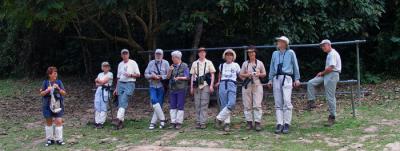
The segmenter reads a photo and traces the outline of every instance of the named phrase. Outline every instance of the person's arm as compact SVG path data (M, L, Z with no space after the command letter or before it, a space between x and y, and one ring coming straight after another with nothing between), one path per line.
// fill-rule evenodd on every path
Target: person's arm
M333 72L333 70L336 64L337 64L335 56L333 55L329 56L328 54L328 65L324 70L319 73L318 72L318 76L323 76L332 72Z
M186 64L185 67L183 71L183 75L185 76L177 77L175 78L178 80L189 80L190 78L189 70Z
M161 74L161 78L164 80L167 79L167 76L169 65L168 61L163 61L163 67L164 65L163 69L165 69L165 72L161 72L163 71L160 69L161 71L160 71L162 75Z
M268 77L269 81L269 84L271 82L274 75L276 74L274 69L275 59L275 51L272 55L270 65Z
M298 63L296 55L294 51L292 51L292 60L293 68L293 72L295 79L295 80L299 81L300 79L300 75Z
M61 80L59 80L59 85L56 86L56 87L59 91L62 96L68 95L67 94L65 90L64 86Z
M133 70L134 68L133 73L131 76L133 78L140 78L140 74L141 76L140 71L140 70L137 63L134 61L133 64Z
M174 70L174 66L172 65L170 65L170 66L167 73L167 79L171 79L172 71Z
M260 78L265 78L267 74L266 75L266 70L264 65L263 62L260 61L259 64L260 62L260 72L258 76Z
M190 82L190 89L192 94L194 92L192 92L194 87L193 86L194 79L196 78L195 68L198 66L195 65L195 61L194 64L193 62L190 70L191 77Z
M149 71L151 71L151 67L153 67L154 63L153 61L150 61L145 70L144 75L146 79L151 79L152 77L152 73Z
M47 87L46 82L45 80L42 85L42 88L40 90L40 95L43 96L48 95L46 94L50 93L51 89L50 87Z
M249 77L249 75L246 70L245 72L246 69L244 68L247 66L248 62L246 63L245 61L242 65L239 76L241 80L243 80Z

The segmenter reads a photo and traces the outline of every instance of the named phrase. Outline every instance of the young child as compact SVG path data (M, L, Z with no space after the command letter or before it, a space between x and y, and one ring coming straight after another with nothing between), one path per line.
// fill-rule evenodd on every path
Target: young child
M103 72L99 73L95 81L97 87L95 95L94 103L95 111L95 128L103 128L103 125L106 120L107 114L107 105L110 97L111 97L110 93L111 93L110 87L111 88L113 80L113 75L110 71L110 65L108 62L104 62L101 64L101 68Z
M219 129L222 125L222 123L226 123L224 125L224 131L230 131L230 117L231 113L234 108L236 103L237 83L236 81L241 69L239 65L235 62L234 61L236 58L236 53L231 49L226 49L223 54L223 58L226 62L220 65L219 68L220 73L219 74L219 80L216 86L219 86L219 97L221 110L217 116L216 119L216 125Z
M42 87L40 90L40 94L42 97L42 112L44 117L46 121L45 130L45 135L47 140L44 146L49 146L55 143L59 145L64 145L63 138L63 121L62 117L64 113L64 98L63 98L66 94L62 81L57 79L58 74L57 73L57 67L48 67L47 71L48 79L43 81Z

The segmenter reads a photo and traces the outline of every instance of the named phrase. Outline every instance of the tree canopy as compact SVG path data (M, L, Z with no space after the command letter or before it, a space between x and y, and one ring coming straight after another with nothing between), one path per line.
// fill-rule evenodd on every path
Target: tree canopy
M42 71L49 65L56 65L66 74L78 75L88 77L93 76L94 71L98 71L97 66L103 59L116 63L119 59L118 55L121 48L127 48L137 56L139 51L152 50L158 48L169 49L226 46L256 45L273 44L275 36L285 35L290 38L292 43L315 43L327 38L333 41L339 41L359 39L368 39L368 44L362 48L362 59L373 59L373 62L363 61L363 70L370 75L388 72L399 75L399 67L392 64L399 64L400 52L395 50L400 44L400 16L399 1L395 0L382 1L378 0L339 0L335 1L321 0L297 0L289 1L273 0L269 1L257 0L193 0L189 1L179 0L161 1L150 0L3 0L0 5L0 61L1 76L33 76L42 75ZM299 51L300 56L307 58L301 66L307 71L318 71L324 54L318 53L307 53L316 49ZM354 59L354 54L343 51L349 60ZM138 62L147 62L146 57L137 57ZM261 53L262 58L270 56L271 52ZM344 47L340 49L351 51L354 47ZM351 70L354 66L349 63L344 65ZM191 54L192 61L195 54ZM311 59L317 57L321 59Z

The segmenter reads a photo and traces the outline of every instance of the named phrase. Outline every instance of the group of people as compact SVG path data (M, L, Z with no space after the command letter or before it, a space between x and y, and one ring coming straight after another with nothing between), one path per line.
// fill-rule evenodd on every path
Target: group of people
M247 130L261 131L263 91L262 79L268 77L267 87L272 89L275 102L276 127L275 134L287 134L291 125L293 105L291 103L292 87L300 87L300 74L296 54L289 46L289 38L282 36L276 39L277 50L273 52L268 74L262 61L256 59L257 49L253 46L248 47L247 51L248 59L241 66L235 62L236 54L233 49L226 49L221 57L226 61L218 66L219 74L215 77L216 70L212 61L206 58L206 48L198 48L198 60L194 61L190 66L182 61L182 53L176 50L171 53L172 65L163 58L163 50L159 49L155 50L154 57L148 64L144 74L149 83L150 102L153 109L150 122L149 129L163 128L167 126L166 118L162 108L164 103L164 97L168 88L169 98L169 111L170 117L169 128L178 130L182 128L184 117L185 98L187 91L195 97L196 129L205 129L208 121L208 107L210 100L210 94L217 90L220 110L215 119L216 128L230 131L231 115L236 105L238 80L242 81L242 97ZM129 99L134 93L136 79L141 76L138 64L130 58L128 49L122 49L121 54L122 61L118 64L117 77L118 81L112 93L113 75L110 71L110 66L109 62L102 62L101 67L103 72L99 73L95 81L97 87L94 100L95 114L95 128L102 128L107 116L107 104L112 94L118 97L118 109L116 117L112 122L116 129L123 129L125 113ZM44 81L40 93L43 98L43 114L46 120L45 132L47 141L46 146L56 143L60 145L64 144L62 137L62 116L64 112L63 97L67 94L61 81L57 79L57 70L54 66L47 69L48 80ZM323 83L329 107L329 113L327 126L331 126L335 123L336 113L336 101L335 92L341 69L341 61L340 56L336 50L332 48L330 40L324 40L320 43L321 49L327 54L325 69L318 74L307 83L308 109L315 109L315 87ZM53 108L57 108L57 100L59 109L56 113Z

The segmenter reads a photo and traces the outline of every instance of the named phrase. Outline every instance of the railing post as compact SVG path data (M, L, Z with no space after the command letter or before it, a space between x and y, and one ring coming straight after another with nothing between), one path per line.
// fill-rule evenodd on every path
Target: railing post
M360 79L361 81L360 74L360 60L359 47L359 43L356 43L356 47L357 59L357 95L358 103L360 103L361 95L361 86L360 82L361 84Z

